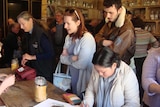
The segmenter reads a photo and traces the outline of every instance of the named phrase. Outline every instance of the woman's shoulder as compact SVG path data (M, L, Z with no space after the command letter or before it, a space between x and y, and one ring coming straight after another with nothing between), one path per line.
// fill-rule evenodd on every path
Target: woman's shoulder
M123 61L120 62L120 67L118 68L122 74L127 74L131 72L135 73L134 72L133 69L127 64Z
M87 32L84 32L83 36L93 36L90 32L86 31Z
M160 52L160 47L158 48L152 48L149 50L148 51L149 54L159 54Z
M83 39L89 40L87 39L94 39L93 35L89 32L86 32L82 35L84 36L80 39L84 40Z
M151 48L148 52L147 58L148 60L152 59L153 60L158 60L156 59L160 60L160 47L158 48Z

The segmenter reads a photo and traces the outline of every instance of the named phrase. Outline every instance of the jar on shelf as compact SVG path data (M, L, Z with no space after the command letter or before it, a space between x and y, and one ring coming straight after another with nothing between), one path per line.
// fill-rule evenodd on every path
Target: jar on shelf
M57 1L57 5L61 5L61 1L59 0Z
M86 3L84 1L83 3L83 7L86 7Z
M156 5L157 4L156 0L151 0L151 5Z
M158 20L159 15L159 11L156 11L154 16L155 20Z
M68 0L68 6L72 6L72 1L70 0Z
M150 5L151 1L149 0L144 0L144 5L148 5L146 6Z
M156 32L156 27L154 23L152 26L151 24L151 32L154 33Z
M50 4L48 5L52 4L52 0L47 0L47 4Z
M150 33L152 29L151 30L151 25L148 25L148 29L147 29Z
M94 8L94 6L92 2L90 5L90 8Z
M68 6L68 0L65 0L65 4L63 5Z
M152 10L150 15L150 19L153 20L155 19L154 11Z

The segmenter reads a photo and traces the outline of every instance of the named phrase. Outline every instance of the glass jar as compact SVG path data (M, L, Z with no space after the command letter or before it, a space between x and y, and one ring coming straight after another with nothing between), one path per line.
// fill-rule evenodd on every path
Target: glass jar
M47 89L47 82L45 78L41 76L37 76L35 79L35 101L37 102L41 102L45 100L46 100L47 96L47 91L46 93Z
M12 58L11 65L11 70L14 71L17 69L18 69L19 65L18 60L17 58L13 59Z
M153 20L155 19L154 11L152 10L150 15L150 19Z
M155 20L158 20L159 15L159 11L156 11L154 16Z

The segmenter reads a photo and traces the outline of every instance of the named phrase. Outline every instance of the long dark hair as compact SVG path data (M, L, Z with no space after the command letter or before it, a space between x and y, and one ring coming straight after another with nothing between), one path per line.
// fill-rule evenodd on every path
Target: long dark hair
M74 34L72 35L74 39L79 38L81 38L83 35L85 31L86 33L87 29L85 26L85 23L84 18L82 12L78 9L74 8L76 9L70 8L69 8L65 10L65 12L64 16L71 16L73 21L75 21L75 22L79 20L80 20L80 24L78 28L78 31Z
M111 67L113 63L117 63L117 67L119 67L120 63L120 59L118 54L114 52L109 48L108 47L104 47L102 48L95 53L93 58L92 63L95 65L99 65L105 67Z

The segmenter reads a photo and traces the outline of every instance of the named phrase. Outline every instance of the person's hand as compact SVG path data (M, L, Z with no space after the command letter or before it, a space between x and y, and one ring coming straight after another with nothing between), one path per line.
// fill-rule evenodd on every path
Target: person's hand
M64 47L62 54L63 56L67 56L68 54L67 48L66 50Z
M22 66L25 66L25 63L29 60L36 60L36 56L34 55L30 55L26 53L22 56L22 58L21 62Z
M72 56L72 61L77 61L78 60L78 56L77 55L73 55L75 56Z
M1 85L3 88L4 89L9 88L7 87L11 86L15 84L15 75L8 75L3 81Z
M88 104L84 104L83 100L79 106L80 107L89 107L89 105Z
M56 27L53 27L51 30L51 32L56 32Z
M107 46L111 46L113 43L113 41L109 40L103 40L103 41L102 45L106 47Z
M22 66L25 66L25 64L28 60L22 58L21 63Z

